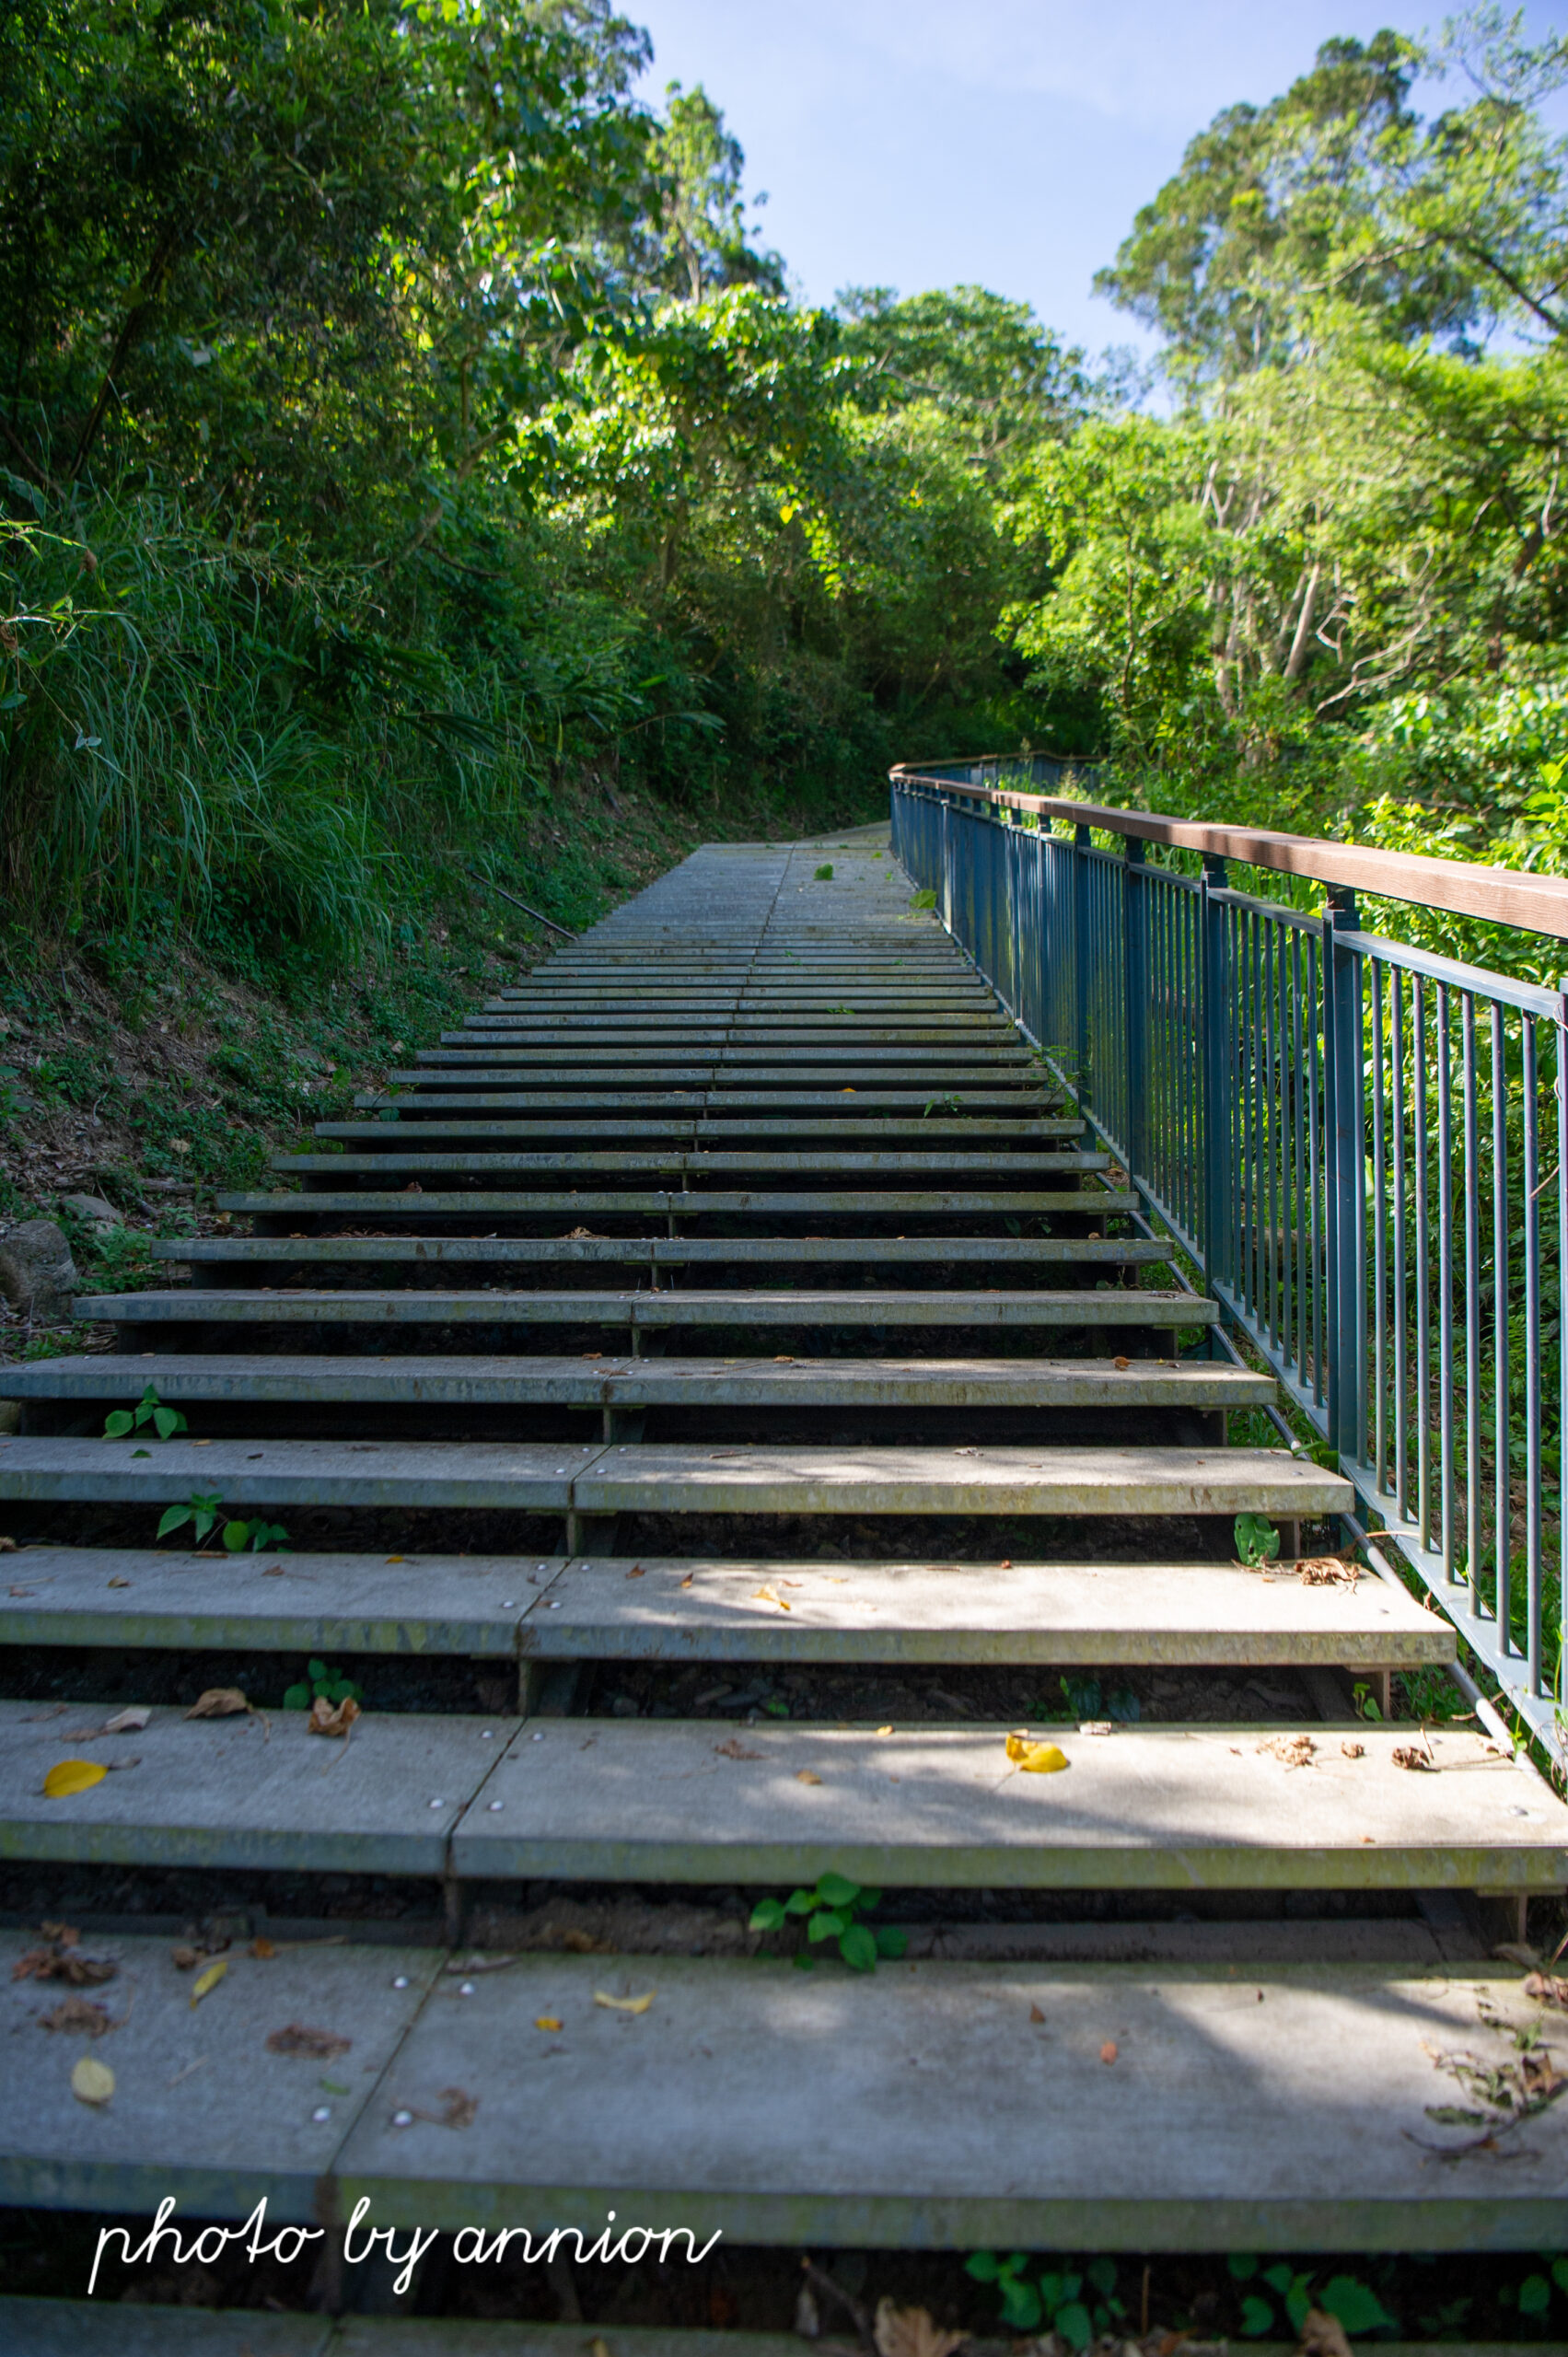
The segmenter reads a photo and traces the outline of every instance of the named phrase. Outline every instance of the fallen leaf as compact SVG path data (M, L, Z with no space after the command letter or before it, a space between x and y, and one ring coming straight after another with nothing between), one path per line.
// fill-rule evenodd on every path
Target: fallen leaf
M393 1554L383 1560L389 1564L404 1562L406 1558L401 1554Z
M91 2106L100 2106L110 2101L115 2092L115 2079L113 2072L91 2056L84 2056L75 2064L71 2076L71 2091L77 2099Z
M787 1612L793 1609L787 1600L779 1596L772 1587L764 1586L754 1592L754 1600L761 1600L769 1602L784 1611Z
M796 1781L810 1786L819 1786L823 1781L820 1775L807 1769L796 1771Z
M1342 1755L1351 1759L1358 1759L1365 1757L1365 1746L1358 1742L1347 1741L1342 1743L1341 1748Z
M264 1936L258 1936L250 1943L249 1952L251 1956L259 1960L270 1960L275 1957L277 1951L275 1944L270 1939Z
M285 1575L285 1567L279 1563L267 1568L261 1575L265 1577L282 1577Z
M689 1573L683 1577L679 1584L680 1587L684 1589L691 1587L693 1584L693 1574Z
M250 1712L252 1707L248 1698L240 1689L232 1687L205 1689L184 1714L186 1719L215 1718Z
M209 1966L201 1973L192 1986L190 2003L192 2010L226 1976L228 1968L226 1959L221 1958Z
M1031 2003L1028 2017L1031 2023L1041 2024L1045 2022L1046 2016L1043 2011L1035 2003Z
M1316 1758L1317 1747L1310 1736L1303 1734L1291 1736L1281 1734L1266 1739L1256 1746L1258 1754L1268 1754L1280 1759L1288 1769L1306 1767Z
M765 1757L762 1753L743 1747L737 1737L733 1736L724 1743L715 1745L712 1747L716 1755L738 1760L758 1760Z
M1355 1586L1361 1575L1360 1567L1353 1562L1347 1562L1337 1557L1302 1559L1296 1565L1304 1585L1322 1585L1343 1584Z
M49 2014L41 2017L40 2026L49 2031L64 2031L97 2038L117 2026L113 2018L101 2004L75 1993L62 2000Z
M1118 2059L1119 2048L1114 2040L1107 2040L1099 2049L1099 2059L1103 2064L1113 2064Z
M292 2023L268 2035L266 2041L267 2050L275 2054L329 2060L350 2049L352 2038L324 2029ZM202 1984L198 1982L196 1993L201 1993Z
M563 2022L560 2017L550 2015L536 2016L534 2026L539 2030L548 2032L559 2032L563 2026Z
M128 1706L114 1714L104 1723L102 1732L108 1734L139 1731L148 1724L152 1713L149 1706Z
M1301 2328L1299 2357L1353 2357L1352 2346L1338 2317L1318 2308L1309 2308Z
M1435 1764L1424 1748L1415 1745L1396 1746L1389 1754L1393 1763L1412 1771L1434 1771Z
M127 1579L119 1575L114 1575L108 1580L107 1586L111 1589L124 1589L130 1587L131 1582Z
M876 1729L876 1734L879 1736L890 1736L895 1731L891 1724L879 1726Z
M1531 1972L1523 1982L1524 1993L1540 2003L1561 2008L1568 2008L1568 1979L1560 1978L1542 1972Z
M42 1786L43 1794L51 1798L70 1796L88 1790L104 1779L109 1771L103 1764L77 1759L67 1759L56 1763L46 1774Z
M884 2296L877 2302L873 2335L878 2357L948 2357L969 2337L966 2332L937 2328L929 2313L922 2307L899 2308L890 2297Z
M1011 1559L1003 1559L1000 1563L999 1568L1004 1569L1009 1569L1013 1567Z
M651 2005L657 1991L651 1991L638 1997L617 1997L597 1990L594 1993L594 2003L600 2007L630 2014L640 2015L645 2013Z
M335 1706L325 1696L318 1695L312 1704L307 1725L308 1733L332 1737L346 1738L354 1722L361 1713L360 1705L351 1697L346 1697Z
M598 1938L580 1928L569 1928L561 1934L561 1947L570 1952L581 1954L613 1952L613 1943Z
M638 1564L631 1568L624 1576L629 1580L645 1576L645 1567Z
M11 1980L61 1980L75 1987L99 1985L114 1978L119 1968L115 1961L83 1955L75 1945L79 1934L66 1926L43 1926L51 1945L28 1950L13 1963Z
M1025 1772L1042 1773L1057 1772L1067 1768L1069 1763L1065 1755L1055 1744L1032 1742L1025 1731L1014 1731L1005 1737L1005 1756Z
M1119 1371L1128 1371L1131 1362L1124 1356L1116 1356L1112 1363L1115 1369Z
M780 1354L776 1354L773 1363L777 1364L791 1364L795 1363L793 1356Z
M0 1536L0 1552L17 1551L17 1544L13 1538L7 1536Z

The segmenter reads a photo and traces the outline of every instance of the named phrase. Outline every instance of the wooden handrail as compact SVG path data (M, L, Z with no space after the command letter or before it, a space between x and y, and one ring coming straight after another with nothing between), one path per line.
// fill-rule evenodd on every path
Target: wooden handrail
M1272 830L1213 825L1058 797L1029 795L997 786L974 786L900 765L889 773L894 785L923 785L1109 832L1290 874L1341 887L1568 940L1568 879L1446 859L1388 852Z

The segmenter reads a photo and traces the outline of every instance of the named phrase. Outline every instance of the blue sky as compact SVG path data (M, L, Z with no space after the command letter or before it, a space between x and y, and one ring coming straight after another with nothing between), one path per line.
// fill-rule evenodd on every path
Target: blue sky
M1225 103L1267 100L1309 65L1318 42L1334 34L1367 37L1384 23L1413 34L1441 20L1443 7L1327 6L1317 0L621 0L624 12L648 28L656 48L649 96L672 77L705 86L748 151L748 193L765 189L764 238L782 251L804 296L825 302L843 284L889 284L904 293L972 279L1029 302L1047 321L1096 354L1108 343L1147 344L1134 323L1090 293L1094 270L1111 259L1135 212L1178 165L1185 142ZM1534 37L1568 28L1568 0L1539 0L1525 12ZM1453 83L1421 93L1424 112L1458 94Z

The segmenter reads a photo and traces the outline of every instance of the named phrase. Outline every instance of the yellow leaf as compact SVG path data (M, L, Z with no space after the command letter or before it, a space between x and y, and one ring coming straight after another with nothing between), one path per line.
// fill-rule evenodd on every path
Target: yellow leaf
M787 1613L792 1608L788 1602L774 1592L772 1588L765 1586L754 1592L754 1600L767 1601Z
M72 2093L79 2100L93 2107L107 2103L114 2094L116 2082L112 2070L89 2055L77 2060L71 2075Z
M819 1786L822 1782L820 1775L809 1770L804 1769L796 1772L796 1780L807 1785Z
M892 1724L884 1724L877 1728L876 1732L878 1736L890 1736L895 1731Z
M552 2032L560 2031L563 2026L561 2018L550 2015L542 2015L535 2018L535 2027L542 2031Z
M393 1554L384 1560L388 1564L403 1562L406 1559L402 1554Z
M209 1966L202 1972L192 1986L190 2003L192 2009L225 1977L228 1968L226 1959L219 1959Z
M1066 1755L1054 1744L1038 1744L1026 1747L1018 1758L1017 1764L1023 1772L1049 1773L1065 1770L1069 1764Z
M638 1997L617 1997L605 1992L595 1991L594 2003L601 2007L632 2014L641 2014L646 2012L653 2003L656 1991L651 1991Z
M45 1795L52 1798L73 1795L89 1789L104 1779L109 1770L102 1764L81 1759L65 1759L55 1764L45 1776L42 1790Z

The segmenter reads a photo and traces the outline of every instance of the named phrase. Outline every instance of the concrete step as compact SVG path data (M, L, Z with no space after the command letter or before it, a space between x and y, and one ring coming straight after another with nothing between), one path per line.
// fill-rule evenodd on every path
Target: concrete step
M641 1087L713 1091L725 1097L737 1090L784 1091L810 1087L841 1093L856 1060L838 1051L827 1062L816 1057L784 1063L730 1052L705 1061L638 1056L587 1048L578 1059L561 1050L489 1051L423 1049L416 1065L389 1070L388 1082L397 1087L467 1087L492 1079L497 1086L524 1086L535 1074L553 1090L603 1089L613 1073L631 1072ZM931 1058L880 1051L866 1056L862 1066L865 1088L931 1086L996 1093L1005 1097L1040 1095L1043 1077L1039 1064L1021 1048L932 1064ZM1045 1084L1046 1099L1057 1102L1058 1093Z
M856 1179L863 1188L921 1178L1023 1187L1042 1178L1103 1174L1111 1165L1104 1153L994 1148L982 1151L817 1151L702 1149L446 1152L389 1145L386 1151L271 1155L268 1167L282 1177L334 1180L343 1187L364 1176L428 1178L475 1177L521 1187L556 1183L575 1174L602 1181L616 1175L708 1187L727 1178L816 1177L826 1190L836 1180Z
M120 1503L154 1508L217 1491L231 1511L302 1504L496 1509L610 1516L621 1513L1021 1515L1230 1517L1244 1510L1292 1520L1352 1510L1353 1491L1343 1479L1282 1451L1144 1447L776 1447L623 1444L173 1440L162 1444L58 1437L0 1439L0 1501Z
M1287 1567L1267 1577L1225 1562L1049 1563L594 1557L292 1552L238 1553L163 1548L32 1547L17 1551L0 1587L0 1643L296 1652L308 1655L424 1654L503 1659L1069 1666L1337 1666L1355 1671L1446 1664L1456 1657L1453 1628L1394 1584L1365 1575L1354 1585L1306 1585Z
M35 2027L57 1992L8 1971L37 1934L0 1933L9 2098L0 2118L0 2200L149 2215L172 2192L188 2218L242 2218L265 2195L274 2219L347 2218L363 2194L377 2224L551 2228L581 2220L586 2247L612 2207L626 2224L807 2246L1144 2249L1555 2248L1568 2189L1568 2104L1553 2104L1506 2134L1527 2164L1502 2173L1477 2132L1434 2122L1430 2112L1470 2100L1449 2058L1517 2073L1516 2030L1544 2029L1549 2053L1562 2044L1507 1968L1028 1966L904 1962L859 1978L829 1962L804 1975L785 1963L534 1955L498 1969L443 1969L439 1951L342 1945L234 1956L225 1980L195 2008L165 1942L128 1937L103 1944L121 1969L105 1990L116 2094L99 2110L71 2097L72 2050ZM269 2050L269 2034L298 2022L353 2040L332 2064ZM654 2002L637 2016L596 2004L594 1994L649 1993ZM477 2106L466 2130L446 2127L454 2088ZM238 2078L244 2101L218 2099Z
M1140 1202L1132 1191L1108 1188L990 1190L977 1188L916 1190L893 1188L837 1190L828 1185L816 1190L688 1188L484 1190L479 1187L442 1191L413 1180L401 1189L336 1186L329 1190L224 1192L216 1197L219 1211L270 1219L328 1216L457 1218L475 1225L490 1217L547 1216L692 1219L718 1215L764 1219L848 1217L863 1222L872 1217L972 1222L1062 1214L1099 1218L1138 1213ZM332 1170L343 1170L345 1157L318 1157ZM476 1167L483 1171L487 1158L475 1157Z
M743 1410L837 1406L882 1409L970 1408L1233 1411L1270 1407L1278 1396L1273 1379L1219 1361L921 1357L912 1361L831 1357L571 1355L252 1353L238 1351L221 1353L79 1354L0 1368L0 1397L134 1405L149 1384L168 1405L304 1406L351 1401L433 1408L556 1403L624 1408L706 1405Z
M493 1266L498 1269L612 1265L665 1273L743 1266L823 1269L851 1266L904 1268L913 1265L1049 1271L1069 1267L1106 1269L1169 1263L1175 1247L1157 1238L988 1237L452 1237L324 1235L291 1237L236 1235L157 1240L150 1247L155 1260L195 1266L358 1265ZM1187 1295L1197 1323L1212 1319L1214 1311L1199 1295Z
M1568 1805L1484 1734L1449 1727L1418 1739L1434 1766L1417 1775L1391 1758L1413 1740L1411 1729L1345 1722L1346 1731L1143 1725L1097 1733L1043 1723L1031 1731L1068 1761L1055 1775L1028 1775L1007 1759L1005 1726L865 1727L667 1720L433 1716L365 1711L343 1742L313 1736L305 1713L277 1708L288 1673L282 1666L250 1713L192 1722L179 1706L157 1708L135 1736L99 1733L107 1712L0 1701L0 1786L7 1796L0 1855L39 1861L443 1877L722 1885L808 1885L831 1869L866 1885L915 1887L1186 1891L1476 1889L1549 1892L1568 1881ZM48 1798L43 1778L62 1758L85 1758L113 1771L84 1792ZM1288 1755L1303 1743L1313 1748L1305 1767Z
M429 1110L523 1110L531 1115L549 1110L588 1113L665 1110L727 1119L733 1114L827 1111L844 1117L908 1111L924 1117L924 1107L933 1101L930 1083L923 1087L822 1088L752 1087L724 1090L702 1085L612 1090L594 1087L589 1081L575 1092L566 1087L443 1090L430 1074L415 1074L412 1087L356 1093L355 1107L424 1113ZM966 1120L972 1114L1043 1114L1060 1100L1044 1090L967 1088L958 1097Z
M487 1116L463 1109L452 1113L401 1101L390 1109L394 1118L371 1120L322 1120L311 1125L315 1136L385 1144L414 1132L422 1144L447 1137L494 1141L559 1139L570 1144L604 1138L679 1141L691 1149L761 1140L893 1141L931 1147L947 1139L979 1146L1082 1137L1086 1128L1083 1121L1040 1118L912 1116L906 1119L884 1114L761 1115L715 1119L704 1114L659 1116L631 1111L577 1119Z
M782 1293L645 1288L638 1292L383 1290L225 1289L92 1295L77 1299L75 1315L87 1320L151 1327L161 1323L442 1324L600 1325L640 1332L741 1323L755 1328L831 1326L841 1329L897 1327L1027 1329L1044 1328L1202 1328L1217 1323L1217 1306L1206 1297L1113 1286L1093 1291L971 1292L819 1290L804 1288Z

